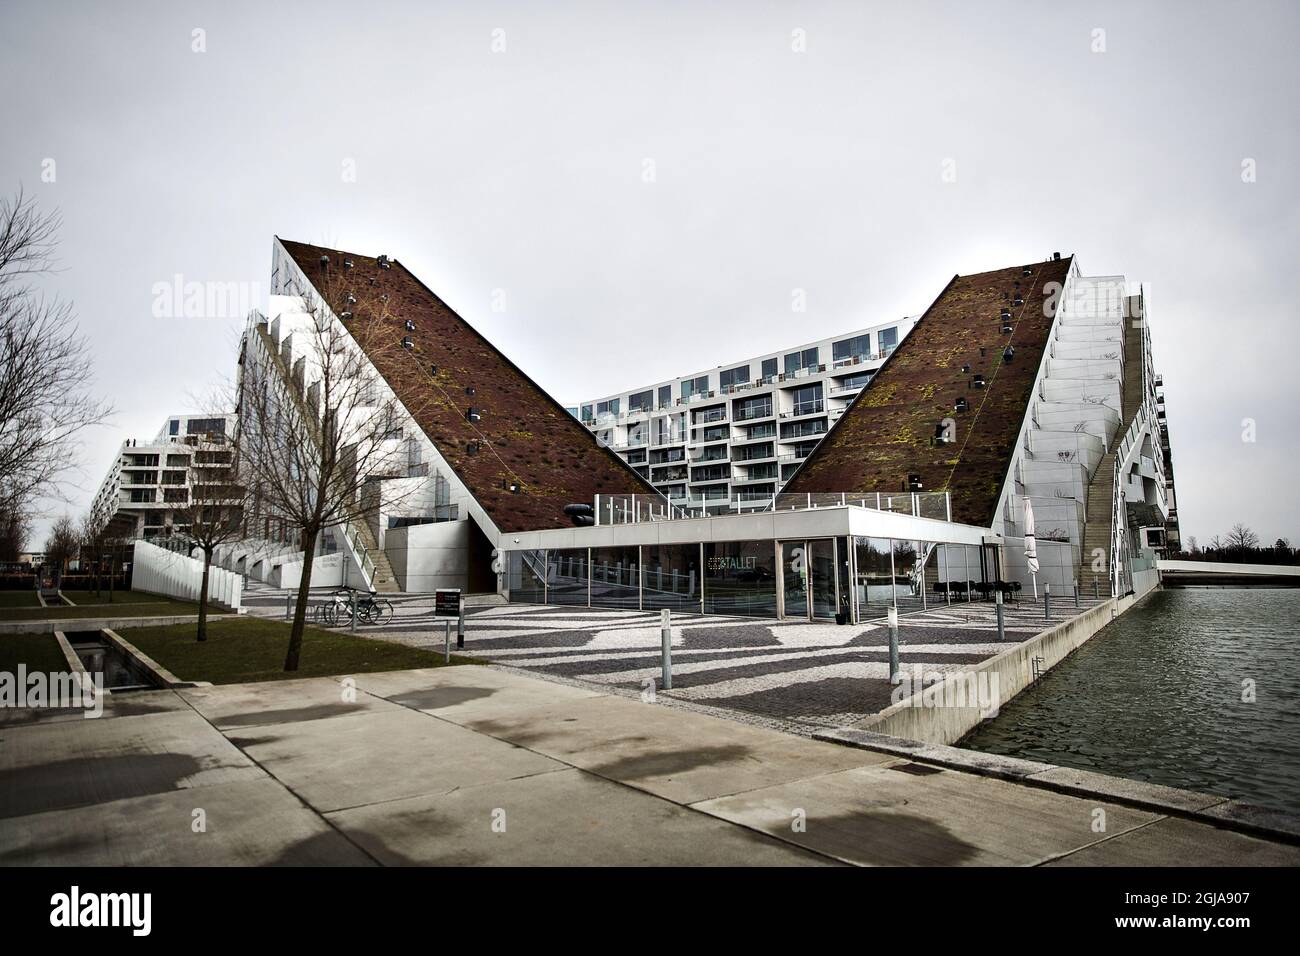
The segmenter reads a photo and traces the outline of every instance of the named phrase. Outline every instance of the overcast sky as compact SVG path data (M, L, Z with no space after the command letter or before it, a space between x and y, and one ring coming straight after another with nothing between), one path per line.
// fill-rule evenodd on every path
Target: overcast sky
M921 311L953 276L1074 252L1086 274L1122 274L1146 284L1157 368L1164 374L1183 534L1205 541L1238 521L1300 545L1297 493L1296 276L1300 234L1297 115L1299 3L595 3L75 2L7 0L0 7L0 190L23 188L64 217L60 273L49 286L73 302L99 364L98 386L119 408L112 426L87 435L72 514L83 512L123 437L152 438L165 418L232 369L240 316L158 315L158 282L234 283L265 300L273 235L399 258L555 396L568 403ZM806 290L807 312L791 314L792 289ZM1255 420L1255 442L1243 441L1243 419Z

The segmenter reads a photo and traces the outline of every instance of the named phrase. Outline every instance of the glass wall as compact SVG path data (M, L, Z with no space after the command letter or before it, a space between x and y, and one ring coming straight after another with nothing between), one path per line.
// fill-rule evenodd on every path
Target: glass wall
M646 545L642 547L643 573L643 607L647 610L667 609L697 612L700 608L700 547L698 543L677 545Z
M545 571L545 554L542 550L509 551L507 582L511 602L544 603L543 575Z
M706 613L769 617L777 617L775 551L773 541L712 542L704 544L704 609Z
M856 565L855 596L860 622L886 616L888 608L894 605L893 549L890 539L859 537L854 538Z
M588 602L588 553L585 549L560 549L547 551L547 603L552 604L587 606Z
M639 583L638 550L637 546L593 548L591 552L591 603L593 607L639 608Z

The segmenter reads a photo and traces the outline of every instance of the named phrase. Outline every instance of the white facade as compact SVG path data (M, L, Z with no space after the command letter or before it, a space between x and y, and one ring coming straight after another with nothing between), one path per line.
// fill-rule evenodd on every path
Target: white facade
M911 316L673 379L579 403L569 409L602 440L675 504L717 512L757 507L769 502L916 323Z
M184 528L184 517L176 512L188 507L205 485L223 485L230 470L230 453L217 447L235 428L235 415L178 415L170 415L152 441L126 440L122 445L92 503L91 514L96 528L103 529L112 522L116 534L129 539L159 538Z

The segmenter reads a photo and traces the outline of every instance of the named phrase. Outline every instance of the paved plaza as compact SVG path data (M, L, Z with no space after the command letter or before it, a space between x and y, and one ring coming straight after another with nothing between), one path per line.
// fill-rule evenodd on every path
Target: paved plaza
M468 609L464 653L550 677L612 686L617 691L640 694L653 680L659 693L684 703L803 734L854 723L888 706L892 688L888 682L889 634L884 620L856 625L786 622L749 618L674 614L672 620L673 690L657 688L661 672L661 634L659 613L520 604ZM1048 620L1041 602L1019 601L1005 606L1005 640L999 642L993 603L980 601L939 606L899 617L900 664L907 672L919 664L926 676L964 670L1088 608L1091 601L1055 600ZM442 623L433 619L428 596L409 595L396 598L396 619L386 627L360 629L359 633L433 649L443 647Z

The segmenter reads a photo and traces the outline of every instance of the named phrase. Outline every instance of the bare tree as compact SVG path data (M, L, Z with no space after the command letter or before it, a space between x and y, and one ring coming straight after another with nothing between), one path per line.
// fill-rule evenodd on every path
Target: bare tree
M0 562L16 562L20 553L24 552L30 532L30 520L20 504L16 505L0 504Z
M60 216L40 213L32 200L20 192L11 200L0 200L0 508L16 510L37 497L61 492L61 479L72 466L77 436L85 427L101 423L110 415L110 407L90 394L92 365L85 340L78 335L69 304L45 298L33 284L36 277L51 271Z
M249 493L250 525L262 521L281 524L300 548L303 565L284 670L298 669L315 552L324 531L335 528L354 541L369 535L362 520L374 503L368 483L407 475L400 422L404 420L403 408L374 369L385 361L414 361L402 344L402 325L387 311L385 296L336 267L317 281L320 290L302 289L305 313L283 315L279 348L264 324L249 330L243 343L237 398L241 478Z
M1225 546L1228 550L1237 551L1252 550L1259 547L1260 539L1255 532L1243 524L1237 523L1231 528L1226 537Z
M78 554L81 542L80 532L71 518L66 514L55 520L45 544L46 564L52 566L60 576L69 561Z
M215 550L221 545L243 537L244 497L246 492L239 478L238 429L231 435L210 433L201 437L195 442L190 470L191 496L187 505L174 509L173 518L175 534L189 543L191 550L201 550L203 557L196 638L200 642L207 640L207 620L210 571Z

